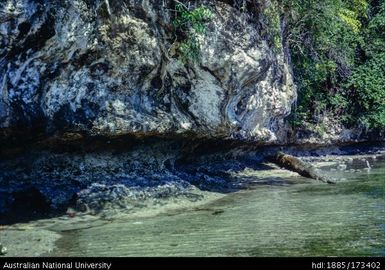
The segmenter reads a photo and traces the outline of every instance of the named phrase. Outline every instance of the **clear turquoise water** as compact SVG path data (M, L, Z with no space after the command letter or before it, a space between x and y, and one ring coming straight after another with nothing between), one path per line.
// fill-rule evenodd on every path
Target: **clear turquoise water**
M247 190L229 194L222 198L204 206L170 212L147 218L126 218L116 219L107 224L84 229L65 232L63 237L56 244L56 249L49 255L62 256L385 256L385 162L378 162L370 172L340 173L346 180L334 185L313 182L290 185L259 185Z

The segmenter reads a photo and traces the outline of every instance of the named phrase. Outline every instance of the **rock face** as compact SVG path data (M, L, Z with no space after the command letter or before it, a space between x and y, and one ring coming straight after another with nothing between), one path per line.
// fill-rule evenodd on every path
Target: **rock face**
M125 211L132 213L144 207L157 207L171 203L188 202L197 202L207 196L206 192L223 193L233 192L245 187L249 181L240 179L237 174L247 167L256 168L263 157L253 150L229 146L228 142L213 140L202 145L200 140L187 141L185 137L159 140L157 137L131 138L118 137L109 141L97 141L101 138L92 138L91 141L71 145L67 144L50 149L33 149L22 155L12 158L0 159L0 223L4 223L22 218L27 219L52 212L59 212L70 205L81 211L90 211L95 214L104 211ZM82 149L82 145L90 148Z
M146 0L3 0L0 5L0 130L39 129L46 134L70 131L80 132L89 135L156 134L173 134L186 133L204 137L244 139L275 143L285 142L287 138L287 129L284 119L290 112L291 104L297 97L286 55L283 50L274 49L259 33L266 31L258 22L248 19L225 1L207 1L206 5L212 10L214 16L207 24L206 34L200 37L201 49L201 60L185 64L178 59L177 46L172 26L174 1Z

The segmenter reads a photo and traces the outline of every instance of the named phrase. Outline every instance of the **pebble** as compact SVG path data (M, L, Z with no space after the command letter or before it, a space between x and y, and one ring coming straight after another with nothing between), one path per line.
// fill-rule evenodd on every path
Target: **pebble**
M339 170L344 170L348 167L344 164L339 164L338 167Z
M7 248L5 247L1 244L0 245L0 255L5 255L7 252Z

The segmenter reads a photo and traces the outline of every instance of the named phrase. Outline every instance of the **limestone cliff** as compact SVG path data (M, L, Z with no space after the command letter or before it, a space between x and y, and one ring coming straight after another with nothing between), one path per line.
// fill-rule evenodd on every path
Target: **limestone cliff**
M287 56L283 49L273 48L261 33L268 32L267 26L258 22L265 15L256 13L254 18L248 17L234 7L233 1L205 1L214 16L207 24L206 34L200 37L201 55L200 60L184 63L179 60L175 35L172 26L174 1L158 0L2 0L0 7L0 130L9 135L14 131L22 131L26 137L31 130L47 135L70 131L90 135L112 136L126 134L190 134L197 137L231 138L273 143L281 143L287 141L287 130L285 119L296 96Z

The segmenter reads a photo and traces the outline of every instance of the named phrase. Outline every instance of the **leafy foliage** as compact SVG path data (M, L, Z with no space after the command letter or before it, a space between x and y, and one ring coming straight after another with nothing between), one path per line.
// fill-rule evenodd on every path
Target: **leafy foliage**
M288 22L288 26L286 40L291 52L294 66L294 71L299 93L299 99L292 118L292 124L298 127L309 123L317 126L322 124L323 116L330 115L349 125L361 124L370 129L385 129L385 115L384 102L385 98L384 79L385 74L384 70L385 62L384 54L385 42L385 4L378 4L378 1L354 0L326 0L322 1L282 0L281 6L285 18Z
M275 1L277 0L273 0L270 4L261 9L267 21L265 22L266 26L265 27L269 30L269 34L268 38L271 42L273 46L273 49L277 51L278 50L282 49L282 45L281 32L282 31L281 26L279 7L279 5Z
M323 114L329 111L343 111L345 104L346 106L344 91L340 87L339 82L344 80L350 73L354 63L355 47L359 40L358 31L359 25L352 20L347 19L351 14L341 1L328 0L322 1L304 1L297 0L293 1L285 1L285 9L291 12L287 19L289 21L287 41L291 49L295 75L298 87L299 95L298 107L295 109L294 118L294 124L299 125L303 122L309 122L314 124L321 123Z
M385 35L384 31L385 27L385 3L379 6L372 6L373 17L369 22L365 34L365 41L363 45L365 56L364 61L357 66L349 80L347 86L355 97L354 102L355 106L351 113L357 116L363 125L369 129L385 129Z
M369 128L385 128L385 89L384 91L385 84L385 53L383 53L371 59L356 69L349 81L350 86L356 93L356 102L359 106L360 110L356 112L362 121Z
M189 9L188 7L178 2L175 7L176 11L176 16L173 22L174 27L176 33L180 32L183 40L180 42L179 49L181 59L184 63L190 60L194 61L199 59L200 55L200 50L199 35L205 34L206 30L206 24L209 19L211 19L213 14L209 8L202 5L201 6Z
M290 51L296 83L298 87L298 101L293 111L291 122L294 127L307 127L312 126L316 130L325 131L325 126L323 122L326 116L349 126L363 126L369 130L385 130L385 11L385 1L379 0L236 0L238 9L243 12L250 12L258 15L257 23L262 24L260 29L270 29L267 33L261 31L261 36L267 40L275 50L287 49ZM200 41L206 30L207 21L213 17L209 8L198 4L199 1L187 1L189 6L175 0L175 17L173 23L179 47L180 59L184 62L199 60L201 48Z

